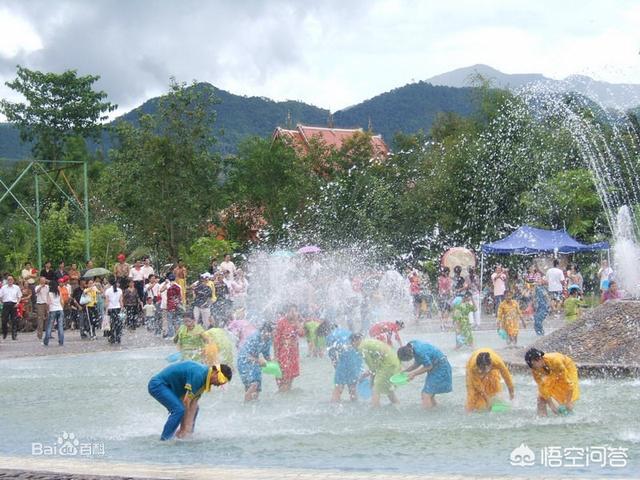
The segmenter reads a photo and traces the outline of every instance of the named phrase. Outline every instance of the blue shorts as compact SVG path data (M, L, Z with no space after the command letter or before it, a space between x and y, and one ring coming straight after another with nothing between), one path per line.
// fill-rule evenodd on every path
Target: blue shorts
M440 359L431 371L427 375L422 392L430 395L448 393L452 391L452 373L451 366L446 357Z

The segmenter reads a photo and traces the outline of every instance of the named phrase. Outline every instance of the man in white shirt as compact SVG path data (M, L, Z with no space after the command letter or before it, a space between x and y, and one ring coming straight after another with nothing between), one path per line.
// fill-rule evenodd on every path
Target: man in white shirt
M38 286L35 287L36 308L37 322L37 335L38 339L42 339L43 332L48 314L48 300L49 288L46 277L41 276Z
M232 281L235 278L236 268L234 264L231 260L231 255L229 254L225 254L224 259L224 261L220 263L219 270L224 274L227 270L231 274L230 276Z
M129 277L133 282L139 298L141 302L143 301L144 291L144 271L141 263L138 259L134 265L134 267L130 269Z
M17 340L17 313L16 308L22 297L21 289L15 283L14 276L10 275L7 278L7 284L0 288L0 300L3 304L2 317L2 331L3 339L6 339L8 332L8 325L11 323L12 340Z
M148 281L150 276L155 274L154 269L151 265L149 257L144 257L144 262L142 268L143 274L143 278L146 284Z
M559 260L554 258L553 267L548 269L546 273L546 278L548 286L548 289L551 300L552 311L558 314L562 301L563 283L565 279L563 271L559 268Z

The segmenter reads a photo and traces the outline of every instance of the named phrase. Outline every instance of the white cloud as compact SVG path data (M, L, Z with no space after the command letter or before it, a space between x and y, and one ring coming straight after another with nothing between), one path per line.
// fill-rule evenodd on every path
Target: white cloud
M267 96L277 100L296 99L336 110L412 81L424 79L452 69L483 62L508 73L540 73L556 78L580 72L605 80L640 84L637 26L640 22L640 7L635 1L564 1L544 0L533 2L454 0L400 0L300 2L296 0L257 1L187 0L176 2L105 0L94 2L75 0L31 0L27 2L0 0L0 82L13 78L16 63L40 70L57 71L73 68L84 74L97 74L102 77L99 84L124 111L165 90L171 74L184 81L196 79L239 94ZM8 89L0 85L0 96L14 98Z
M22 53L29 53L42 48L42 42L39 36L28 21L21 17L12 13L8 8L0 8L0 56L7 58L12 58Z

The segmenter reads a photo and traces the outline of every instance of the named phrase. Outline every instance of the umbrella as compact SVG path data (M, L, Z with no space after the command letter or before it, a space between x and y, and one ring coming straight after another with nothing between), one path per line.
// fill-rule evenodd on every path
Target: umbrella
M112 272L110 270L100 267L96 268L93 268L88 270L84 273L83 278L89 278L103 276L111 275Z
M322 251L318 246L313 245L309 245L301 248L296 253L303 254L318 253Z
M452 247L443 254L440 265L449 267L452 272L455 266L462 266L462 274L465 278L468 274L468 267L476 267L476 259L475 255L471 250L461 247Z

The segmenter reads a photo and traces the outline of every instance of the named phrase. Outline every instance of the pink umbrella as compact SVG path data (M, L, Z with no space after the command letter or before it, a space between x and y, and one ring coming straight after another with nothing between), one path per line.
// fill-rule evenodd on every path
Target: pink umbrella
M303 254L318 253L322 251L318 246L313 245L309 245L301 248L296 253Z

